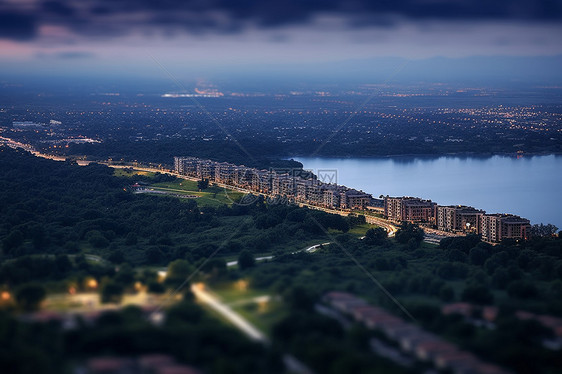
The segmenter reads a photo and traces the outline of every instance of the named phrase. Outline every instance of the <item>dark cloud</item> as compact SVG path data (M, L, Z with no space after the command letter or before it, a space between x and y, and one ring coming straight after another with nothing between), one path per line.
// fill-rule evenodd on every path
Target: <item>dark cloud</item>
M63 26L79 34L94 35L122 34L135 30L153 27L168 33L172 30L184 30L188 32L237 32L248 24L264 28L309 22L314 15L325 14L346 17L351 27L391 27L396 19L470 21L479 20L541 22L562 20L562 0L360 0L85 0L78 2L58 0L48 0L40 3L35 7L23 7L13 3L0 6L0 38L23 40L32 39L37 33L38 26L46 24Z
M76 13L75 9L68 5L62 2L58 1L46 1L41 4L43 11L56 15L63 17L70 17L75 15Z
M9 11L0 11L0 39L8 39L22 41L33 39L37 34L37 20L35 15Z

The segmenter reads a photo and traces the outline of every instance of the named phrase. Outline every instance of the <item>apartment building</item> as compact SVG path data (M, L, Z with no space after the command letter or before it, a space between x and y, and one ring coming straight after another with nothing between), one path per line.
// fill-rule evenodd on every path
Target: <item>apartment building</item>
M521 239L525 240L528 239L530 231L530 221L515 215L509 214L486 214L482 216L480 227L480 232L483 240L489 242L496 243L500 242L504 239Z
M345 209L361 209L359 210L365 209L367 205L372 201L372 195L356 190L352 189L348 189L348 190L344 192L341 201L341 207Z
M323 194L323 205L328 208L339 208L341 205L341 195L336 186L329 186L324 189Z
M484 211L476 209L472 207L459 205L457 206L437 206L435 216L437 228L444 231L461 232L473 233L480 234L480 226L482 217L485 213Z
M436 204L431 201L413 197L387 197L384 198L384 215L390 220L397 222L406 221L424 223L433 223L435 220L435 216L434 212Z
M228 184L234 184L236 173L235 174L236 169L236 165L228 163L215 163L214 173L214 181L221 183Z
M272 178L272 194L285 197L295 197L295 178L288 174L274 174Z

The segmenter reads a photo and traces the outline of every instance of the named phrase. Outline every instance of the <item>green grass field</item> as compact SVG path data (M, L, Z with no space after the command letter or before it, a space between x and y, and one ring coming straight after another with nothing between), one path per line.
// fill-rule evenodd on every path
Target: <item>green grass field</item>
M363 237L369 229L377 227L378 226L366 223L365 224L359 225L352 228L349 232L351 234L358 237Z
M199 206L210 206L217 207L225 204L230 205L235 201L242 197L243 193L215 186L211 186L203 191L199 191L196 181L178 179L175 181L158 183L151 185L152 188L159 189L166 191L176 192L180 193L187 192L200 197L196 200Z
M119 168L115 168L114 171L113 175L117 177L132 177L136 175L140 175L149 177L153 177L156 173L151 172L136 170L127 169Z

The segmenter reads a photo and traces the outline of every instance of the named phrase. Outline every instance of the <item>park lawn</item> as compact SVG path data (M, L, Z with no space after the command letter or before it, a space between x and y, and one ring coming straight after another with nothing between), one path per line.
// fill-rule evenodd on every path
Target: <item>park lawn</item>
M251 288L246 280L241 280L233 282L225 282L218 284L214 285L211 290L208 286L208 290L214 294L218 298L223 302L227 304L231 304L261 296L265 296L268 294L267 292Z
M223 205L227 205L229 206L233 204L242 194L239 192L229 192L228 194L222 193L213 194L204 192L204 195L199 198L195 200L198 204L200 206L214 207L218 207Z
M234 201L236 201L244 195L242 192L235 191L212 186L202 191L199 191L196 181L178 179L172 182L162 182L151 185L152 188L181 193L186 192L200 197L196 200L199 206L204 206L217 207L223 205L232 205Z
M353 210L353 213L360 215L366 215L379 218L385 218L383 214L374 211L364 210L366 211L360 210Z
M153 187L160 187L178 190L186 191L195 192L199 191L197 181L193 181L184 179L177 178L176 180L169 182L162 182L151 185Z
M156 174L154 172L150 172L138 170L133 170L121 168L115 168L113 174L114 176L119 177L132 177L136 175L146 176L148 177L152 177Z
M47 310L68 312L69 311L78 309L85 308L85 304L79 300L67 294L50 294L42 304L42 307ZM94 299L97 295L91 298ZM98 303L96 299L96 304Z
M365 224L358 225L350 229L347 233L352 235L355 237L360 238L364 236L369 229L377 227L378 226L370 224L366 223L363 223ZM341 234L341 231L334 229L331 228L327 230L330 234L336 236Z
M430 243L423 241L422 241L420 245L420 248L425 249L429 249L434 250L439 248L439 245L437 244Z
M365 236L366 233L369 229L378 227L378 226L367 223L363 223L365 224L358 225L354 227L349 230L349 233L359 238Z

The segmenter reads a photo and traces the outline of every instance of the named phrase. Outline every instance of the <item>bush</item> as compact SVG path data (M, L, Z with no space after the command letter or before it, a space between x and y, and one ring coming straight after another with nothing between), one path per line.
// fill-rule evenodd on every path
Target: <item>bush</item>
M448 256L449 261L466 263L468 260L468 256L463 252L457 249L453 249L449 251Z
M460 263L445 263L440 266L437 270L437 274L442 278L448 280L462 279L466 278L468 273L468 269L467 265Z
M16 291L15 297L19 306L25 311L33 311L39 309L39 305L45 298L47 294L45 288L39 285L30 283L22 286Z
M530 282L526 281L513 281L508 287L507 291L510 296L522 299L527 299L536 298L538 295L538 290L534 284Z
M164 286L160 283L155 281L152 281L148 283L148 292L151 293L157 294L161 294L165 292L165 290Z
M255 266L255 259L253 255L247 250L243 250L240 254L238 258L238 265L241 270L244 270Z
M169 264L165 282L169 286L177 287L180 285L193 273L194 269L187 260L179 259L174 261Z
M104 248L108 246L109 242L100 232L96 230L93 230L88 232L85 236L89 243L96 248Z
M102 286L101 293L101 303L120 303L124 292L124 288L121 284L114 282L109 282Z
M493 294L489 291L488 287L481 285L469 285L463 290L462 295L462 300L468 302L483 305L492 304L494 300Z
M376 228L367 230L364 240L364 242L368 245L379 245L383 243L387 239L388 235L388 234L385 229L378 227Z
M414 239L415 243L417 244L416 247L422 242L424 237L424 233L422 229L417 225L407 222L401 223L401 225L397 232L396 231L395 237L398 242L402 244L406 244L411 240L409 239Z
M442 301L449 302L453 300L455 296L455 293L452 287L448 286L442 286L439 292L439 296Z

